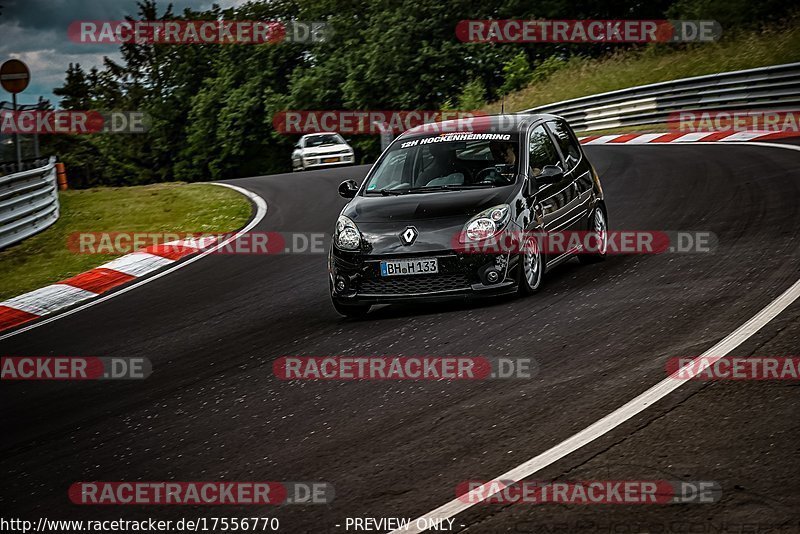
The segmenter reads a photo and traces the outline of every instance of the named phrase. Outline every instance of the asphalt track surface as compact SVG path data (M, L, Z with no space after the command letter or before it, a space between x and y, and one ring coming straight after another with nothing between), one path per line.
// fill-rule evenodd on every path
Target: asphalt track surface
M273 516L281 519L281 532L343 532L346 517L417 517L454 498L459 482L491 479L576 433L664 378L668 357L697 356L758 312L800 278L800 152L775 147L719 145L587 146L605 187L611 225L616 229L713 231L720 239L716 253L620 256L586 267L573 260L551 272L538 295L469 304L381 307L360 322L341 319L329 304L324 255L210 256L126 294L0 342L1 355L147 356L154 372L146 381L74 383L2 383L2 438L0 507L3 518L108 519ZM719 503L647 506L479 505L456 517L456 530L475 532L800 532L800 390L797 382L691 382L616 429L537 474L543 480L633 479L714 480L721 484L724 496ZM334 484L337 496L331 505L268 507L81 507L70 504L66 490L73 482L90 480L318 480ZM455 382L285 382L272 377L272 361L283 355L415 355L534 356L540 367L535 380ZM254 231L329 232L344 202L335 191L341 179L364 177L367 166L231 180L267 199L269 213ZM796 302L734 352L735 356L799 354L800 302Z

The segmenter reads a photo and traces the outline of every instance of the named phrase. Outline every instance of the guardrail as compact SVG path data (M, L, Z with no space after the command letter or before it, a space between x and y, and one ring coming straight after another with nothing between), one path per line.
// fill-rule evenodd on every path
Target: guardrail
M528 109L521 113L549 113L562 116L578 131L588 131L630 126L641 126L666 123L671 113L687 110L727 110L740 109L765 111L796 109L800 104L800 63L788 64L693 77L640 86L573 99Z
M41 158L23 159L19 165L15 162L0 162L0 177L13 173L26 170L30 170L48 165L49 158L45 157Z
M50 226L58 219L60 211L56 173L56 157L51 157L45 166L0 177L0 250L39 232Z

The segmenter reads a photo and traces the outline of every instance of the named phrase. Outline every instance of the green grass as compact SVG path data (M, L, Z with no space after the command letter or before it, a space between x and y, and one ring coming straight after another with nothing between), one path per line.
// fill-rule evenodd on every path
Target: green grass
M61 215L58 221L48 229L0 252L0 301L75 275L100 265L123 254L106 255L78 254L68 249L68 237L75 232L197 232L207 233L231 232L244 226L252 213L249 201L239 193L224 187L205 184L168 183L152 185L118 188L97 188L82 190L69 190L60 193Z
M720 42L696 44L681 49L659 44L650 45L640 50L621 53L602 59L593 60L574 58L564 67L542 82L533 84L506 97L504 110L511 112L569 99L635 86L682 78L800 61L800 24L793 24L785 28L743 33L723 37ZM500 101L488 104L485 110L494 113L500 113Z

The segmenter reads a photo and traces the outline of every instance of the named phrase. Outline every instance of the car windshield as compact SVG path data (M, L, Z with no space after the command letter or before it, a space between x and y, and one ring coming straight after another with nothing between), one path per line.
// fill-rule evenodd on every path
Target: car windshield
M344 140L337 134L321 134L319 135L308 136L305 140L305 147L307 148L339 144L343 144Z
M444 134L396 142L387 152L366 185L366 194L396 194L419 193L449 189L455 190L508 185L515 183L518 174L519 136L514 133L501 133L479 134L466 133L462 134Z

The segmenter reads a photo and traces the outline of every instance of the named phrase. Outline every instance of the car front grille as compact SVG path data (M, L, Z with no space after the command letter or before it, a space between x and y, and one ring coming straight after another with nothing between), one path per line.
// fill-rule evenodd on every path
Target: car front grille
M457 290L468 289L470 285L468 278L465 274L452 274L442 274L407 276L365 278L360 282L360 293L371 295L398 295L428 293Z

